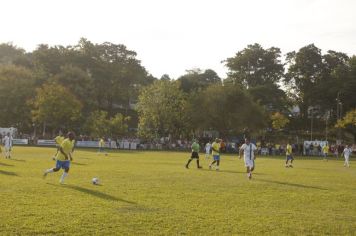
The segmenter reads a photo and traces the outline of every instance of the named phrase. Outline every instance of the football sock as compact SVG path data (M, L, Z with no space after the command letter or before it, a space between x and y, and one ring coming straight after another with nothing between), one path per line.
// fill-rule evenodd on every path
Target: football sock
M64 172L63 173L60 179L60 183L63 183L65 178L68 174L69 173Z
M47 170L46 169L45 173L53 173L54 171L52 168Z

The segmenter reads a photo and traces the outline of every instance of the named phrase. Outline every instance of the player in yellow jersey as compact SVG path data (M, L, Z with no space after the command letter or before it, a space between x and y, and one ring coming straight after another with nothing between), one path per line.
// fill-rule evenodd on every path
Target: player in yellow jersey
M58 136L54 139L56 144L57 150L55 154L52 158L54 160L55 160L57 155L58 155L59 149L59 148L61 144L64 140L65 138L62 132L63 131L60 131Z
M216 138L212 145L212 150L213 160L209 166L209 169L212 169L212 167L216 162L216 168L214 168L218 171L219 170L220 158L220 144L221 140L218 138Z
M105 142L104 138L101 138L99 141L99 148L98 153L104 153L105 157L106 156L108 155L106 151L105 150Z
M43 177L45 178L49 172L50 173L51 173L59 171L60 169L64 169L64 171L61 177L59 182L62 184L63 183L65 178L68 174L70 167L70 161L72 161L72 156L71 154L73 150L74 144L73 140L75 139L75 135L73 132L69 132L67 136L68 136L61 144L59 148L59 151L56 157L56 166L53 168L47 169L44 173Z
M293 165L292 164L294 159L292 155L292 145L291 147L289 140L286 147L286 161L285 166L286 168L291 167L292 169ZM290 161L290 164L287 163Z
M328 161L328 157L329 147L327 143L322 147L322 151L323 155L325 161Z

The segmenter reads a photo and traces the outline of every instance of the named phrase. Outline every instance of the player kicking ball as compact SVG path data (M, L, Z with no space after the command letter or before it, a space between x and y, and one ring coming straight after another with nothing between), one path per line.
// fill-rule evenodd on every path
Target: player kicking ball
M241 159L242 155L243 152L244 156L244 160L248 179L251 179L252 177L252 172L253 172L255 168L255 164L254 161L256 158L255 152L257 151L257 147L252 143L250 142L249 138L245 138L245 143L240 147L239 154L239 159Z
M197 166L198 169L202 168L199 164L199 154L200 146L195 139L194 141L193 139L193 142L191 146L192 151L191 158L190 158L185 166L188 170L189 169L189 165L192 160L196 158Z
M288 168L288 167L293 168L293 164L292 164L294 160L293 156L292 155L292 145L291 147L290 143L289 141L286 147L286 160L285 167ZM290 160L290 164L288 163Z
M59 182L62 184L64 183L64 179L68 176L68 174L70 167L70 161L72 161L72 157L71 153L72 153L74 147L74 143L73 140L75 139L75 135L73 132L69 132L67 136L68 136L61 144L59 148L59 151L56 157L56 166L53 168L49 169L45 171L43 176L44 178L46 177L48 173L58 172L60 169L64 169L64 171L61 177Z

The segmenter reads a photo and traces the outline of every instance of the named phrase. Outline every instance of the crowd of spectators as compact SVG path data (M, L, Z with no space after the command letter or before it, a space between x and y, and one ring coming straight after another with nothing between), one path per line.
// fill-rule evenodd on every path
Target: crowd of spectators
M184 139L172 140L167 137L156 139L153 141L146 141L133 137L125 137L123 138L105 138L108 148L117 149L128 149L151 150L166 150L189 151L191 148L192 140ZM299 156L322 156L322 148L324 144L315 140L314 142L291 143L293 154ZM259 155L269 155L278 156L278 155L285 156L287 142L269 142L251 141L257 145ZM238 153L238 149L243 143L243 138L230 140L222 140L221 145L221 153ZM340 156L345 147L345 144L329 144L329 155ZM17 138L28 138L30 144L35 144L37 139L52 139L48 137L36 137L36 138L20 133ZM84 135L77 135L77 141L98 141L101 137L95 137ZM206 150L204 148L207 142L211 142L212 138L197 138L202 152ZM351 145L351 149L356 153L356 144Z

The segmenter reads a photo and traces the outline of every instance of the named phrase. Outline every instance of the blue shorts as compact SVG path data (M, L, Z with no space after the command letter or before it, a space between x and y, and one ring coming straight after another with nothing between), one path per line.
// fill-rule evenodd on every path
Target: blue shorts
M65 169L69 169L70 167L70 162L69 160L63 161L57 160L56 163L56 168L58 169L62 169L60 168Z
M213 155L214 161L216 161L220 160L220 155Z
M293 155L287 155L286 160L287 158L287 162L289 160L293 160L295 159L291 156Z

